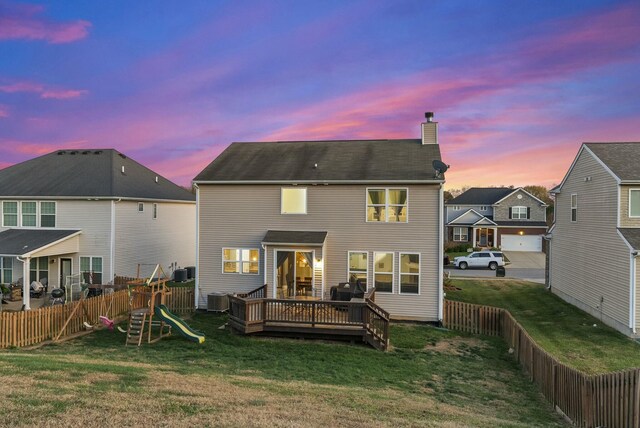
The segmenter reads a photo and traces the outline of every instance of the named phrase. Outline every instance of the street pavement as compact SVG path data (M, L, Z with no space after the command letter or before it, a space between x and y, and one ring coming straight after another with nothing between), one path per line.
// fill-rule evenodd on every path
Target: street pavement
M508 264L505 268L506 273L505 278L524 280L545 284L545 269L527 268L511 268ZM454 267L445 267L444 269L445 273L449 273L451 278L480 278L487 279L496 277L496 272L489 269L474 269L470 268L466 270L461 270Z

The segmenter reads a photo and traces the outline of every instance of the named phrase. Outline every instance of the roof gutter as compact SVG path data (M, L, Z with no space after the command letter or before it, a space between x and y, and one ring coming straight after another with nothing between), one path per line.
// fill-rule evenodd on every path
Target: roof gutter
M318 185L339 184L383 184L387 183L402 184L444 184L445 180L388 180L380 179L378 180L245 180L222 180L218 181L214 180L203 180L193 181L193 185L212 184L294 184L314 184Z
M121 201L152 202L166 202L175 203L196 204L195 200L162 199L156 198L138 198L134 197L100 196L29 196L7 195L1 195L3 199L8 200L68 200L107 201L115 201L117 202Z

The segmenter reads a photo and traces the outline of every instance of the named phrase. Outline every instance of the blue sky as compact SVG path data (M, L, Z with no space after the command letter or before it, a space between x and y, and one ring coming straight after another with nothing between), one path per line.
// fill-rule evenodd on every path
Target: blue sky
M468 1L347 2L253 1L127 2L0 2L0 168L59 148L114 147L181 184L186 184L231 141L362 138L417 138L424 111L436 111L444 160L452 166L447 178L449 188L466 185L541 184L549 186L560 181L582 141L640 141L640 2L588 1L484 2Z

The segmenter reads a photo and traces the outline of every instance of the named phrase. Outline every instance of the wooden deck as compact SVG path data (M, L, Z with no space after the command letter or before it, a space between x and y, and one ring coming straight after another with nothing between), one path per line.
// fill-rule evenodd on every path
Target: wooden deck
M374 302L375 290L368 292L362 302L351 302L315 300L272 299L266 298L266 285L248 293L229 297L230 307L229 324L235 330L244 334L294 335L308 337L324 337L336 339L345 339L362 341L380 350L387 350L389 342L389 314Z

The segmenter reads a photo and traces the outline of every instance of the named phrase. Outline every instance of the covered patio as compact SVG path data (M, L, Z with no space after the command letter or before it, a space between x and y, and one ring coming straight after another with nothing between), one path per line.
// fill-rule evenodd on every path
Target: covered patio
M59 286L59 277L72 274L71 263L67 264L59 257L67 255L71 257L79 252L81 230L33 229L9 229L0 233L0 255L2 259L2 283L6 285L22 284L22 302L20 307L25 310L30 310L32 305L30 286L33 281L43 282L47 283L49 289Z

